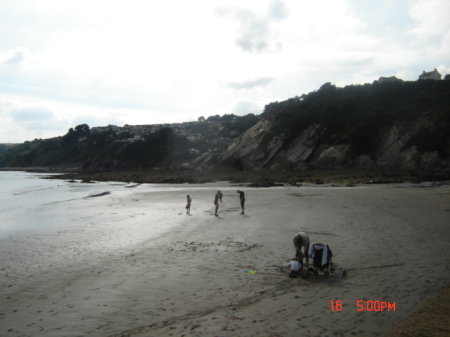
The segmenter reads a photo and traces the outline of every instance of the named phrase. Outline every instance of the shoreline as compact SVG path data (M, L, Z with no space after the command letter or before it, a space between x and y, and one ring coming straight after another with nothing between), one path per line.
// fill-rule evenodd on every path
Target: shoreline
M267 187L287 185L298 186L305 184L333 184L350 187L359 184L390 184L407 182L411 183L430 182L450 182L450 174L438 174L398 172L391 172L384 170L363 170L347 169L325 170L293 170L289 171L279 170L240 171L232 170L206 170L202 171L192 170L135 169L118 171L104 170L81 170L77 168L26 167L0 168L0 171L21 171L39 173L50 173L55 175L49 176L50 179L79 180L83 182L104 181L112 181L132 183L138 183L199 184L220 181L228 181L235 184L244 184L250 187Z

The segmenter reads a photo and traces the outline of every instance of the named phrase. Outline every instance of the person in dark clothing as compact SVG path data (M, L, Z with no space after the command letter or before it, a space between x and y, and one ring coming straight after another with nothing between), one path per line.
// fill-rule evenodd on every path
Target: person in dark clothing
M190 214L190 210L192 199L189 194L188 196L187 194L187 201L186 210L186 214Z
M219 200L219 191L218 191L215 196L214 200L215 210L215 216L218 216Z
M243 191L237 190L237 193L239 193L241 208L242 210L241 214L244 214L245 197L245 193Z

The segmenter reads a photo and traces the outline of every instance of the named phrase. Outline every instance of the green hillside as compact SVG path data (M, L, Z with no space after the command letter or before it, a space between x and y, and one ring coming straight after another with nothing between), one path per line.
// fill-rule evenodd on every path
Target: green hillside
M159 167L176 168L182 164L196 158L200 153L219 151L223 150L234 137L238 136L258 121L260 117L250 114L245 116L226 115L222 116L212 116L206 119L201 117L195 122L162 125L114 126L91 128L85 124L79 125L70 129L66 135L48 139L38 139L20 144L0 152L0 167L67 167L97 169L122 169Z

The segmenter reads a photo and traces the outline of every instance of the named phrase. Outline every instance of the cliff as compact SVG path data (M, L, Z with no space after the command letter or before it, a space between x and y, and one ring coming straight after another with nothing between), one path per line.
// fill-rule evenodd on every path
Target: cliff
M450 80L405 82L396 79L395 81L377 81L371 84L346 86L341 89L327 82L319 90L283 101L268 104L260 116L251 115L241 116L229 115L200 118L195 122L159 125L112 126L92 128L84 124L71 129L62 137L32 141L10 147L3 147L0 153L0 167L12 166L29 167L36 166L71 167L95 170L113 170L158 168L169 170L214 170L233 169L240 171L298 170L303 171L318 169L337 170L343 169L380 170L387 172L425 173L437 176L450 176Z
M260 121L231 143L229 147L221 154L217 166L226 165L242 170L280 169L337 169L342 168L379 169L397 171L449 171L450 137L450 81L424 81L410 82L396 81L338 88L328 83L324 85L317 91L281 102L277 102L267 105Z

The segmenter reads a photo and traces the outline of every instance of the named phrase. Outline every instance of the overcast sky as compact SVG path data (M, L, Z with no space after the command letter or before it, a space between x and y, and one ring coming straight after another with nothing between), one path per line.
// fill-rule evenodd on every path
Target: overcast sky
M15 142L64 135L70 127L83 123L93 126L185 122L209 115L260 113L266 104L317 90L325 81L340 85L371 82L382 76L396 76L405 80L416 80L423 70L437 69L444 75L450 72L450 0L442 0L226 0L0 0L0 143Z

